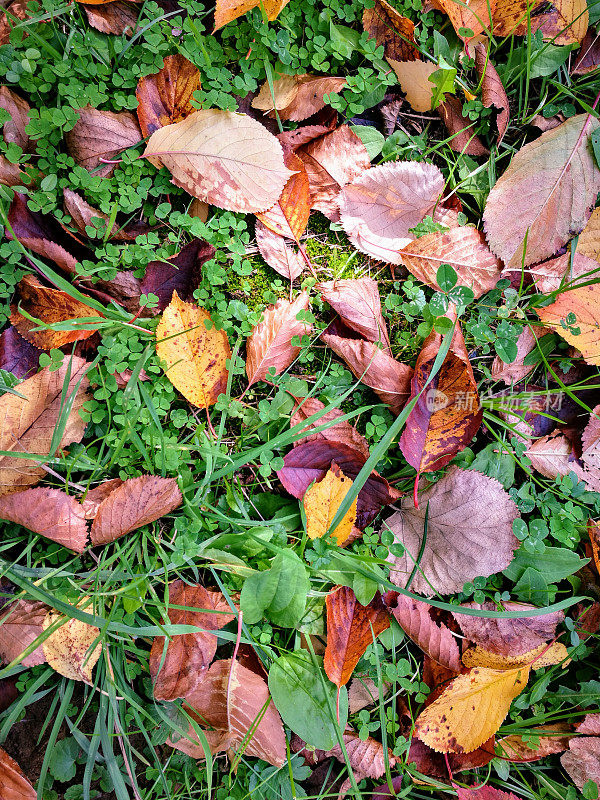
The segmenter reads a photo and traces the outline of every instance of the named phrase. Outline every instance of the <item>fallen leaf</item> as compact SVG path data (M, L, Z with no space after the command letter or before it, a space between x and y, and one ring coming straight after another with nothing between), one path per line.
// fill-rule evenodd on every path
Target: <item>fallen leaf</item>
M340 220L338 196L343 187L370 167L370 160L365 146L356 134L345 124L332 132L310 141L298 149L297 153L304 163L309 180L312 208L321 212L333 222Z
M337 442L348 446L358 451L365 459L369 457L369 448L366 439L347 420L339 422L324 430L310 434L293 443L294 447L309 441L322 440ZM296 405L290 421L290 427L296 426L314 414L323 410L326 406L316 398L308 397L296 401ZM313 423L302 429L303 433L318 427L342 416L343 412L338 409L334 409L320 416L318 421Z
M411 20L401 14L384 0L375 0L375 4L372 8L364 10L362 19L363 27L370 37L375 39L378 46L384 46L384 58L407 62L420 59L420 55L416 45L414 34L415 26Z
M376 281L367 277L355 279L341 279L315 284L315 291L321 292L321 298L331 306L337 313L344 324L366 339L371 342L380 342L387 353L391 355L391 348L386 324L382 316L379 289Z
M385 682L380 686L372 679L367 676L356 675L352 680L348 689L348 698L349 714L354 714L366 707L372 706L379 701L380 691L383 697L389 694L391 687L390 682Z
M297 242L305 231L310 215L310 189L308 176L302 160L287 147L284 147L284 163L288 169L295 172L286 183L276 203L267 211L257 214L257 218L269 229L279 235L293 239Z
M582 434L582 459L585 465L592 469L600 470L600 405L593 409L588 422Z
M475 46L475 67L481 83L481 101L486 108L495 107L498 111L497 120L498 136L497 143L500 144L506 132L510 118L508 97L497 71L493 64L489 59L488 50L484 44L480 43Z
M491 25L490 12L493 15L497 0L468 0L464 2L457 0L432 0L431 4L434 8L447 14L452 25L459 37L466 39L476 36L489 29ZM494 35L497 32L494 27Z
M16 0L6 5L6 11L2 11L0 17L0 46L10 43L10 35L12 31L18 23L14 18L18 20L26 20L29 16L27 8L27 3L22 0ZM2 7L5 7L3 2Z
M267 80L263 85L259 93L252 103L252 107L267 112L273 112L276 108L279 118L283 121L303 121L325 107L324 94L339 93L347 83L344 77L305 75L281 76L273 81L273 94Z
M183 302L174 290L172 300L164 311L156 332L157 342L156 347L159 358L165 363L167 377L192 405L208 409L226 389L228 370L226 361L231 357L231 351L226 334L223 330L217 330L206 311L193 304ZM206 323L212 324L209 330Z
M24 398L7 393L0 397L0 450L39 455L42 461L49 455L55 428L63 410L62 394L65 387L67 396L73 403L63 418L64 428L59 442L55 444L60 448L68 444L81 441L86 426L79 413L87 398L88 379L84 376L89 365L83 359L73 356L70 360L66 359L59 369L51 372L48 367L19 384L19 392ZM37 483L47 473L35 460L0 455L0 496Z
M37 792L23 773L16 761L9 756L1 747L0 749L0 796L5 800L36 800L37 796Z
M19 657L43 632L42 625L49 608L41 602L19 599L3 609L0 619L0 657L6 665ZM45 663L46 658L40 643L35 649L21 660L22 667L32 667Z
M543 308L537 308L536 312L545 326L553 329L564 339L579 350L588 364L600 365L600 284L593 284L568 290L559 294L555 302ZM573 322L562 324L567 318L575 318Z
M213 258L215 254L215 248L205 240L195 239L189 243L178 253L165 261L152 261L146 267L145 275L141 282L140 288L141 292L147 295L151 293L159 298L158 308L164 311L171 301L174 290L184 301L193 300L193 292L199 285L202 279L202 268L205 263Z
M99 658L102 648L100 642L93 646L100 634L100 630L96 627L73 617L67 619L45 639L42 645L47 663L58 673L71 680L82 681L90 685L92 684L92 670ZM45 618L42 626L44 631L65 617L62 613L50 609Z
M63 188L64 211L71 217L71 222L80 234L85 234L88 226L95 228L94 220L100 220L103 224L104 230L108 230L109 216L93 207L78 194L68 188ZM149 231L149 226L143 222L129 224L121 229L113 222L108 239L116 241L133 241L140 235Z
M283 150L276 137L249 116L219 109L205 109L191 114L181 121L158 129L151 136L143 155L157 168L164 167L171 172L173 182L197 198L220 208L247 213L264 211L272 207L279 197L292 173L284 164Z
M489 785L483 785L476 788L457 787L458 800L522 800L512 793L502 791Z
M78 165L82 166L97 177L109 177L114 171L116 163L104 163L117 160L123 150L141 143L142 135L135 116L129 112L115 113L94 108L89 105L78 110L79 119L72 130L66 133L65 140L68 151Z
M411 161L390 163L375 167L356 178L340 191L339 204L341 222L352 244L366 254L388 263L401 264L400 250L415 237L408 231L421 222L426 215L432 214L444 186L444 179L439 169L431 164Z
M356 450L346 445L331 441L316 440L301 444L291 450L284 458L284 467L277 472L278 477L286 490L295 497L301 500L312 482L322 480L334 461L344 474L354 481L366 460L365 456ZM383 506L396 501L401 494L389 485L385 478L373 471L358 495L357 512L357 526L362 529L377 516Z
M310 299L307 292L303 290L293 302L281 299L274 305L267 308L260 323L254 328L246 343L246 371L250 387L258 380L269 381L269 375L277 375L286 370L300 353L301 347L293 343L294 337L301 337L310 333L312 327L307 323L297 319L299 313L308 311Z
M414 372L411 367L395 360L373 343L359 339L346 338L323 332L321 336L322 341L344 360L356 378L374 390L381 400L388 405L393 414L398 415L408 400L410 393L410 382Z
M458 284L472 289L476 299L495 287L501 275L502 263L489 249L481 232L470 226L454 227L445 232L433 232L424 235L406 245L400 252L402 264L420 281L440 292L436 277L439 268L443 263L453 267L458 277Z
M373 600L366 607L360 604L352 590L344 586L337 586L326 597L327 613L327 644L324 659L324 668L329 679L339 687L347 684L361 656L378 635L388 628L390 624L388 612L383 603L380 594L376 594Z
M137 115L143 136L148 137L160 128L170 124L180 122L196 110L191 103L195 91L200 89L200 73L197 67L181 54L176 54L165 57L163 66L158 73L143 77L139 80L136 90L136 97L138 101Z
M289 0L216 0L214 27L214 32L235 19L246 14L249 11L262 5L265 14L268 20L272 21L277 18L282 9L288 4Z
M514 35L529 36L541 31L544 40L549 40L555 45L569 45L578 43L583 39L588 28L589 17L586 0L557 0L549 7L538 0L497 0L492 12L494 36L506 37Z
M28 177L26 173L20 169L19 164L12 164L7 158L0 154L0 184L8 186L16 186L28 184Z
M387 59L396 75L408 102L414 110L421 113L431 111L434 94L436 88L434 83L429 79L433 73L438 71L441 67L431 62L418 60L398 61L392 58Z
M565 645L559 642L555 642L550 645L542 644L530 651L517 656L499 655L486 650L478 645L463 652L462 660L465 667L489 667L495 669L510 669L522 666L529 666L535 670L568 661L568 653Z
M589 258L578 252L572 254L568 252L557 257L533 266L529 268L528 273L533 278L536 290L540 293L549 294L562 287L565 288L566 284L580 284L596 277L596 273L600 270L600 264L594 259Z
M598 261L600 260L600 208L596 208L592 213L583 230L578 237L576 252L591 259Z
M90 26L103 33L110 34L132 36L136 28L139 11L139 6L132 2L124 0L115 0L111 2L101 5L82 4Z
M559 476L566 476L572 471L583 481L585 472L575 458L572 442L558 430L548 436L541 437L530 444L524 454L531 462L533 468L546 477L553 479Z
M309 77L304 75L287 75L283 74L272 80L272 86L269 85L269 81L265 81L261 87L257 95L251 100L251 107L259 111L270 112L274 110L281 111L289 105L298 94L299 80L303 77Z
M142 292L140 282L131 271L118 271L112 280L106 281L101 279L94 281L90 278L80 278L77 283L88 292L87 293L106 303L111 303L113 299L131 313L136 315L139 311L139 301Z
M118 478L114 479L110 479L87 491L81 500L81 504L86 519L93 520L97 513L100 505L112 492L123 484L123 480Z
M207 222L209 213L210 206L203 201L194 198L186 214L191 217L200 219L203 223Z
M572 232L583 228L600 188L600 174L589 145L589 135L600 126L600 121L586 114L581 114L569 119L558 127L544 133L537 139L521 148L490 192L483 215L488 242L492 251L502 259L509 268L520 269L522 263L527 266L550 257L567 241Z
M539 325L527 325L517 339L517 355L514 361L507 364L498 355L494 359L491 369L492 380L501 380L510 385L521 381L535 369L537 364L525 365L524 362L529 354L537 350L537 342L551 331Z
M327 535L332 522L352 483L342 472L336 463L332 462L331 466L323 479L309 487L303 498L303 503L306 516L306 528L309 539L321 538ZM338 546L343 545L350 535L356 519L357 499L355 498L347 512L337 526L330 534L336 538Z
M436 593L447 594L462 591L464 583L480 576L487 577L506 568L511 561L518 546L518 540L512 530L514 520L520 517L514 502L497 481L477 472L451 467L443 478L420 494L418 509L407 496L401 500L402 509L386 521L386 526L393 532L396 542L402 544L408 551L402 556L390 556L391 565L390 581L403 588L413 571L422 546L422 556L410 585L412 591L429 597ZM427 537L423 546L424 522L428 513Z
M520 656L553 639L556 634L556 627L564 618L564 612L554 612L538 616L527 616L527 612L535 610L535 606L529 604L514 602L503 602L500 608L494 602L487 602L483 604L471 603L463 604L465 608L487 611L503 610L512 612L522 611L524 617L514 618L499 618L470 616L459 612L452 612L466 638L494 654L506 656Z
M588 781L593 781L600 787L600 737L593 737L573 737L569 743L569 750L560 757L561 764L575 785L581 792ZM588 794L588 798L598 798L598 789L593 793Z
M435 701L420 714L415 724L414 735L437 752L460 753L473 751L497 731L508 713L511 703L525 688L529 673L529 667L499 670L482 667L473 669L455 678Z
M570 75L582 75L590 73L600 66L600 38L597 32L593 28L589 28L581 44L581 47L573 64L570 70Z
M11 315L11 323L21 336L39 349L48 350L61 347L70 343L86 339L93 335L97 328L86 329L76 328L70 330L34 329L40 326L22 314L19 309L48 325L70 321L79 322L82 318L99 319L100 313L70 296L67 292L43 286L38 279L30 275L25 275L17 286L19 303Z
M235 618L224 596L219 592L209 591L200 585L188 585L179 579L169 585L169 606L185 606L183 609L169 608L168 616L171 625L192 625L202 629L197 632L172 636L168 643L163 662L163 653L165 649L165 637L156 637L153 641L149 659L149 669L153 684L153 695L157 700L169 701L188 696L203 678L216 653L217 645L217 637L209 631L219 630Z
M474 132L474 123L465 117L462 110L463 106L461 100L447 92L443 101L435 108L451 137L447 142L451 149L457 152L478 157L480 156L489 155L489 150ZM435 85L431 84L433 91Z
M4 330L0 336L0 369L10 372L20 379L29 377L37 371L39 364L39 359L40 351L20 336L14 327L10 326Z
M152 522L171 512L182 504L182 495L174 478L165 478L149 475L126 480L116 487L99 506L90 530L92 546L109 543L128 533Z
M305 263L301 255L293 246L291 241L267 228L261 221L257 219L255 230L256 242L260 253L265 262L281 275L291 281L300 276L303 271Z
M87 543L87 528L83 509L74 497L54 488L44 487L36 487L0 497L0 518L11 521L79 553L83 552Z
M3 139L8 144L15 144L21 148L26 152L30 150L30 136L26 133L25 128L29 122L29 116L31 108L28 102L12 91L6 86L0 86L0 108L7 112L11 116L2 126Z
M411 399L421 395L408 417L405 428L400 439L400 448L408 463L416 469L418 474L439 469L447 464L473 439L481 424L484 413L479 401L477 386L461 330L457 323L449 351L441 367L426 390L422 392L429 379L442 339L441 335L434 332L426 339L418 356L411 384Z
M581 734L596 735L600 735L600 714L595 713L593 714L587 714L586 716L576 727L577 732Z
M426 603L397 593L394 599L395 605L391 605L386 598L386 605L406 634L420 649L441 665L457 673L461 670L460 650L456 639L445 625L436 623L430 613L432 607Z
M553 754L562 752L568 748L571 737L570 733L570 726L562 724L557 724L531 729L526 736L522 736L514 734L501 738L497 743L497 747L501 756L510 762L523 763L539 760Z

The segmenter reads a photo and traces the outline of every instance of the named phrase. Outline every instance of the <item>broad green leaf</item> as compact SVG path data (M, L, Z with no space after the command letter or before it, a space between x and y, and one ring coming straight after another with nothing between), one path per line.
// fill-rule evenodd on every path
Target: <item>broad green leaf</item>
M513 560L503 573L510 581L519 581L527 568L532 568L540 572L548 583L556 583L581 569L590 560L580 558L576 553L565 548L547 547L543 553L530 553L522 549L517 551Z
M265 614L274 623L283 627L295 627L302 619L306 606L306 600L310 585L306 568L293 551L284 551L275 556L270 569L250 575L246 580L242 589L240 601L245 621L252 624L260 621Z

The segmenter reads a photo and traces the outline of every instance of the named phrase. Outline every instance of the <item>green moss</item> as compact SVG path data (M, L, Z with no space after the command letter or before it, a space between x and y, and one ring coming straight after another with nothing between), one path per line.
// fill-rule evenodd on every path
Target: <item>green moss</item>
M277 298L288 295L289 291L285 281L257 255L252 255L247 257L244 264L248 266L248 274L239 274L230 270L228 277L227 290L230 296L245 303L251 311L261 310Z

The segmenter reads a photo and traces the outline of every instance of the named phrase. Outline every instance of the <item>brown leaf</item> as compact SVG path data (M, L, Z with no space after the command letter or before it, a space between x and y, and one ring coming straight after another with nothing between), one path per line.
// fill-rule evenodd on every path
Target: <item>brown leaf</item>
M10 15L5 11L0 12L0 46L10 43L10 35L13 29L18 25L18 21L26 20L29 15L27 8L27 3L23 0L15 0L11 3L7 3L6 0L2 4L3 9L5 6ZM26 31L23 36L27 36ZM17 22L14 21L16 16Z
M140 282L131 271L119 271L112 280L108 281L103 280L79 279L78 283L89 294L106 303L114 299L133 315L139 311L139 303L141 292Z
M86 234L86 226L94 227L93 220L100 220L103 224L103 230L107 230L109 219L108 215L93 207L78 194L66 187L63 191L64 210L71 218L71 222L80 234ZM113 223L108 239L118 241L133 241L140 235L146 233L151 229L145 222L138 222L120 228Z
M538 325L527 325L517 339L517 356L515 360L508 364L496 356L492 364L491 371L491 375L494 380L501 380L508 384L518 383L530 374L535 368L535 364L526 366L523 362L530 353L537 349L537 341L552 331Z
M474 123L463 115L462 102L450 93L446 93L444 101L438 105L436 109L451 137L448 143L451 149L457 152L477 157L480 156L489 155L489 150L474 132ZM432 92L435 86L431 84Z
M257 218L269 229L279 235L298 241L305 231L310 216L310 189L308 176L302 160L285 145L283 149L285 167L296 172L288 180L275 204L267 211L257 214Z
M132 36L136 28L139 11L139 7L133 2L127 2L127 0L115 0L102 5L82 4L90 26L103 33L110 34Z
M304 260L291 241L267 228L258 218L255 227L255 233L257 246L260 253L265 262L281 275L291 281L300 276L305 266Z
M574 737L569 742L569 751L562 755L560 760L562 765L575 785L582 791L585 784L591 780L600 786L600 737ZM598 798L598 790L588 796Z
M497 144L501 142L507 129L510 119L508 98L500 77L491 61L489 60L486 46L481 42L475 46L475 66L481 82L482 102L485 107L489 108L493 106L498 110L497 121L498 135Z
M346 338L323 332L320 339L344 360L357 379L374 390L381 400L388 405L393 414L398 415L408 400L410 389L410 383L413 372L412 368L407 365L397 361L383 351L374 343L358 339Z
M385 756L382 744L369 735L364 741L352 729L347 729L343 735L343 739L350 764L357 782L367 777L373 779L381 778L385 772ZM339 743L324 755L332 756L344 764L346 760ZM389 750L388 755L390 769L396 765L397 760ZM340 790L340 797L344 794L344 787L349 790L349 780L347 780Z
M572 737L570 733L572 727L562 724L555 724L537 728L532 728L530 733L525 737L514 734L501 738L497 743L498 752L505 759L514 763L526 763L539 760L553 754L562 752L569 748L569 742Z
M4 800L36 800L37 796L37 792L29 781L25 776L17 763L0 747L0 797Z
M87 397L88 380L85 376L88 365L84 360L74 356L70 360L66 359L60 369L51 372L47 366L32 377L19 384L19 392L26 399L7 393L0 397L0 450L49 456L54 431L62 409L62 386L66 384L66 396L73 399L72 405L66 417L64 429L58 447L82 440L85 424L79 413ZM0 496L38 483L46 471L33 460L9 456L0 456Z
M383 46L385 58L400 61L411 61L420 59L414 36L415 25L411 20L401 14L384 0L376 0L373 8L364 10L362 20L364 29L370 37L375 39L378 46Z
M312 326L297 319L299 313L309 309L309 294L304 290L292 303L282 298L274 305L267 308L260 323L254 328L246 344L246 371L250 387L259 379L269 382L269 371L274 370L275 376L287 369L300 353L301 348L291 342L295 336L301 337L310 333Z
M590 73L600 66L600 36L593 28L589 28L581 44L581 47L573 64L570 70L570 75L582 75Z
M387 353L391 355L391 348L386 324L382 315L378 284L375 280L366 277L357 279L341 279L315 284L315 290L321 293L322 300L326 301L339 315L344 324L366 339L371 342L380 342Z
M495 788L489 784L485 784L474 788L469 788L457 787L458 800L522 800L511 792L505 792Z
M220 592L209 591L200 585L188 585L178 579L169 585L169 606L184 606L184 609L169 608L169 620L172 625L192 625L202 629L197 632L173 636L168 643L163 662L163 653L165 649L166 637L157 637L153 640L149 663L150 674L154 684L153 689L154 697L159 700L169 701L188 696L203 678L216 652L217 646L217 637L208 631L219 630L233 620L234 616L228 603Z
M581 114L569 119L559 127L541 134L539 138L521 148L490 192L483 215L487 237L492 251L502 259L508 267L520 269L522 263L527 266L550 257L567 241L573 231L583 228L600 188L600 170L595 163L589 142L589 135L600 126L600 121L586 114Z
M431 4L434 8L447 14L451 23L459 37L466 39L479 34L491 27L490 11L493 15L497 0L472 0L468 3L463 3L458 0L432 0ZM464 33L465 30L473 32L469 34Z
M430 614L431 608L427 603L395 593L393 605L386 595L385 599L388 610L393 614L396 620L413 642L422 650L441 665L457 673L461 670L460 650L456 640L449 629L445 625L436 623Z
M325 440L314 440L299 445L291 450L284 458L284 467L277 472L278 477L286 490L293 496L301 499L312 482L322 480L334 461L343 473L354 480L366 461L365 456L347 445ZM396 501L401 494L389 485L385 478L373 471L358 495L357 516L357 526L362 529L377 516L383 506Z
M70 296L67 292L43 286L38 279L30 275L26 275L17 286L19 301L18 307L14 309L11 318L11 323L21 336L39 349L48 350L61 347L67 344L89 338L97 329L54 330L50 329L35 330L39 325L20 313L18 309L22 309L30 315L49 325L73 320L75 322L82 318L97 318L101 316L99 312Z
M380 691L384 697L389 693L391 686L390 682L385 682L380 686L372 679L367 676L356 675L352 680L348 689L348 699L349 713L352 715L365 708L373 705L379 701Z
M582 459L585 465L591 469L600 470L600 405L593 409L588 422L582 434Z
M400 440L400 448L407 461L416 469L418 474L439 469L449 463L455 455L470 443L481 424L483 413L479 400L476 383L461 330L457 324L450 349L439 371L419 398L408 418ZM440 335L433 332L425 341L418 357L411 385L412 389L411 399L419 395L428 380L442 340Z
M140 291L146 295L153 293L159 298L158 309L163 310L170 304L174 290L185 301L192 300L193 291L198 287L202 279L202 268L205 263L213 258L215 254L215 248L205 240L195 238L178 253L165 261L152 261L146 267L145 275L141 282Z
M586 716L576 727L577 732L581 734L595 735L600 736L600 714L595 713L593 714L587 714Z
M402 263L418 280L439 291L439 287L436 280L437 271L442 264L448 264L453 267L458 276L458 284L471 288L477 298L494 288L501 275L502 263L490 251L481 232L470 226L454 227L445 232L432 232L418 238L406 245L400 252Z
M135 116L129 112L115 113L94 108L89 105L78 110L79 118L73 129L65 134L67 149L78 165L82 166L97 177L108 177L114 172L115 163L104 163L103 159L109 161L118 159L122 151L140 143L142 136Z
M556 627L564 618L564 613L560 611L533 617L527 617L527 611L535 610L535 606L523 603L503 602L500 609L496 603L488 602L481 605L476 603L467 603L462 607L488 611L504 610L513 612L522 611L524 617L514 618L494 618L478 617L452 612L466 638L493 653L504 656L520 656L553 639L556 634Z
M536 310L544 325L553 329L564 339L579 350L588 364L600 365L600 284L592 284L573 289L560 293L553 304ZM566 318L568 314L574 314L576 318L575 323L565 328L562 323Z
M369 448L366 440L347 420L339 422L324 430L309 435L293 443L294 447L309 441L322 440L337 442L348 446L356 450L366 459L369 455ZM325 408L324 404L316 398L307 397L301 400L297 399L295 409L290 421L290 428L305 421L309 417ZM316 428L344 415L340 409L334 409L321 416L319 420L302 429L303 432Z
M110 543L120 537L154 521L171 512L182 504L182 495L174 478L165 478L149 475L126 480L119 486L99 505L97 513L92 524L90 533L93 546Z
M390 624L388 611L383 604L380 594L376 594L373 600L366 607L360 604L352 590L344 586L337 586L326 597L327 615L327 644L324 659L324 668L329 679L339 687L348 683L356 665L368 646L382 632L388 628Z
M44 620L49 609L46 605L40 602L22 599L14 602L4 609L0 618L0 656L4 663L9 663L16 659L43 633L42 626ZM27 667L35 666L45 663L45 656L40 643L32 652L21 660L22 666Z
M592 213L585 227L579 236L575 255L580 254L597 261L600 260L600 208L596 208Z
M100 634L99 629L74 617L65 619L61 612L51 610L47 613L42 626L45 631L63 618L61 625L45 639L42 646L47 662L54 670L68 679L81 681L92 685L92 670L99 658L101 651L101 643L94 644Z
M422 113L431 111L435 88L434 84L430 79L431 75L440 69L437 65L431 62L418 60L400 61L388 58L388 62L394 71L408 102L413 110Z
M588 257L578 251L571 255L570 251L557 257L533 266L527 271L533 278L536 290L540 293L548 294L560 288L562 284L580 284L596 277L596 273L600 270L600 264L594 259ZM519 267L519 276L521 271Z
M269 113L274 118L274 109L278 111L279 118L283 121L303 121L325 107L324 94L339 93L346 84L346 79L341 77L304 74L291 76L283 75L273 80L273 94L267 80L262 86L259 93L252 102L252 107Z
M555 45L568 45L578 43L583 39L588 28L589 16L585 0L555 0L549 7L538 0L496 0L495 9L493 5L493 28L495 36L506 37L513 35L529 36L541 31L544 40L550 40Z
M574 455L572 442L558 430L548 436L541 437L529 445L525 453L526 457L530 460L533 468L546 477L553 479L560 475L566 477L572 470L580 479L584 480L584 472Z
M261 0L216 0L214 27L214 32L230 22L245 14L249 11L261 5ZM269 21L273 21L290 0L262 0L262 7Z
M321 212L332 221L339 221L338 195L344 186L370 167L370 160L365 146L356 134L345 124L332 132L311 141L298 149L297 153L304 163L309 180L311 197L311 207Z
M84 513L86 519L90 520L94 519L102 502L116 489L122 485L124 481L118 478L105 481L92 489L88 490L81 502Z
M30 104L6 86L0 86L0 108L6 111L10 115L10 119L3 124L3 135L4 141L8 144L16 144L26 152L30 150L30 139L28 134L26 133L25 128L29 121Z
M415 237L408 231L421 222L425 216L432 213L444 186L444 179L439 169L431 164L408 161L386 164L370 169L341 190L339 201L341 222L353 245L374 258L393 264L401 264L400 249Z
M488 764L495 756L494 749L495 737L493 736L477 748L469 753L447 753L447 764L445 757L414 737L411 741L407 760L409 764L414 763L417 770L423 774L444 779L448 779L448 764L453 774L466 770L476 769Z
M39 364L39 359L40 351L20 336L14 327L10 326L4 330L0 337L0 368L12 373L18 378L24 378L29 377L36 372Z
M0 518L11 521L60 544L78 553L83 553L87 543L87 527L83 509L75 498L57 489L46 487L36 487L0 497Z
M136 97L138 101L137 115L143 136L147 137L163 126L179 122L196 110L191 103L195 91L200 89L200 73L197 67L181 54L176 54L165 57L163 67L158 73L141 78L136 89Z
M12 164L7 158L0 154L0 184L8 186L13 186L24 185L28 183L28 178L26 173L20 169L19 164Z
M462 591L464 583L480 576L487 577L507 568L519 543L513 532L513 521L520 516L517 507L498 481L473 471L451 467L443 478L420 494L418 509L408 496L401 500L402 510L394 514L385 523L393 533L396 541L404 546L407 552L402 556L390 556L391 567L390 580L398 586L404 587L413 571L423 543L425 516L428 512L427 536L422 549L422 556L410 586L411 590L428 597L436 593L445 594Z

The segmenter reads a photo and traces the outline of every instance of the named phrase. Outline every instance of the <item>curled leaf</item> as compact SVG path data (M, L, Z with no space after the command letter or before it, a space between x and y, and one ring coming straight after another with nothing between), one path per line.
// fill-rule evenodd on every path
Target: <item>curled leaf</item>
M392 354L386 324L381 313L381 303L377 281L370 278L360 278L358 279L342 279L316 284L315 290L320 292L322 298L337 312L344 324L369 341L374 342L380 342L387 353Z
M158 73L141 78L136 89L136 97L138 101L137 114L143 136L147 137L160 128L180 121L196 110L192 105L193 93L200 88L200 73L197 67L181 54L166 56L162 69Z
M88 532L83 509L80 503L73 497L60 490L47 487L36 487L0 497L0 518L11 521L62 545L78 553L82 553L86 547Z

